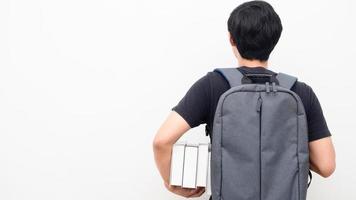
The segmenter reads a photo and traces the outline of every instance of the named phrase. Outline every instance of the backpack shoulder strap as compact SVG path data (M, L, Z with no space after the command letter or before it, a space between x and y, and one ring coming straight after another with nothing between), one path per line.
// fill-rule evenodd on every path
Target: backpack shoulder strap
M218 68L213 71L220 73L229 83L231 88L242 84L242 82L243 74L236 68Z
M282 73L278 73L276 77L278 81L280 86L290 90L297 80L297 78L293 76L286 74Z

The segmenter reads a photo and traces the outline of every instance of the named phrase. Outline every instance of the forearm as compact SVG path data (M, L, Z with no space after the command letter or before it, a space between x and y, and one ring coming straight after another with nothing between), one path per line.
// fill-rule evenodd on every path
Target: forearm
M165 183L169 183L170 169L171 156L172 146L170 145L154 145L153 150L154 148L154 155L156 164L161 176Z
M188 124L180 115L175 112L171 112L167 119L162 125L158 131L154 139L153 144L153 148L155 160L158 169L165 183L169 183L170 168L171 154L172 148L174 144L184 133L190 129Z

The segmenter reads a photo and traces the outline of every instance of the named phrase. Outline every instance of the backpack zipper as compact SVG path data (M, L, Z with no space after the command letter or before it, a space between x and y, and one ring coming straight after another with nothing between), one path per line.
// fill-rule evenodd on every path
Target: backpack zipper
M256 107L256 111L260 113L261 113L262 105L262 100L261 95L260 95L257 101Z
M262 199L261 189L262 185L262 169L261 164L262 166L261 149L261 144L262 128L262 102L261 93L259 93L259 96L257 102L256 109L259 114L259 158L260 162L259 169L260 185L259 190L260 188L260 200Z

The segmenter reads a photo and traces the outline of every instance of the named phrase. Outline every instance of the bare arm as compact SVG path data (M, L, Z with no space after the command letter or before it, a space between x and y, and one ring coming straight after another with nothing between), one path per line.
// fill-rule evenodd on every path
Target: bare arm
M335 156L335 152L331 137L326 137L309 143L310 163L310 169L323 177L328 177L334 172L336 167Z
M164 182L168 183L169 181L170 163L172 146L182 135L190 129L189 125L180 115L173 111L170 114L165 121L161 126L158 131L154 139L153 143L153 147L155 159L158 169L164 181Z
M190 129L189 124L177 113L172 111L165 121L161 126L156 135L153 142L153 148L155 159L156 164L164 182L164 184L168 190L172 192L181 196L188 197L196 197L200 196L205 192L204 188L192 189L186 189L179 187L174 187L169 185L170 164L171 160L171 153L173 144L185 133Z

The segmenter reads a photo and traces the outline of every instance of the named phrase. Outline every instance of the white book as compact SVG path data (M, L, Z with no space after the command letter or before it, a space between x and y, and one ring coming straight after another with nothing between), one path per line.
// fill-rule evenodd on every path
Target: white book
M185 148L184 164L183 171L183 182L182 187L187 188L196 188L197 167L198 155L198 146L196 145L186 145Z
M211 195L212 194L211 187L211 151L209 151L208 158L208 177L206 191L208 195Z
M178 144L180 143L173 145L171 160L170 179L170 185L178 186L182 186L183 180L183 174L184 160L185 148L185 144Z
M208 170L209 150L209 144L201 144L199 145L198 156L198 164L197 177L197 181L196 186L199 187L206 187L207 185L208 174Z

